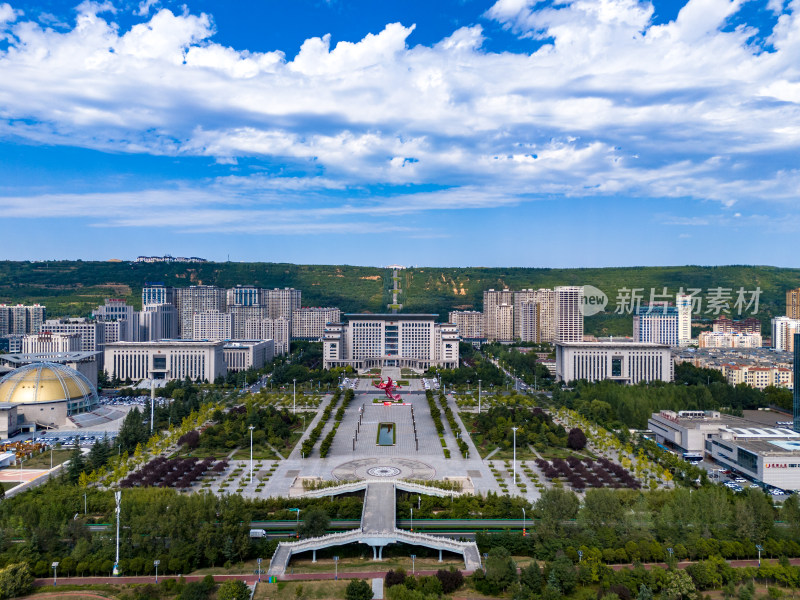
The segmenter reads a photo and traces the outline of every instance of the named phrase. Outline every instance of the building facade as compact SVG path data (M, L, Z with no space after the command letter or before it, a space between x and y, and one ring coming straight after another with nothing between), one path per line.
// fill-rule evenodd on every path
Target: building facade
M671 382L674 378L674 368L669 346L656 344L629 342L585 342L563 343L557 342L555 346L556 354L556 380L568 382L583 379L590 381L610 380L628 384L636 384L640 382L659 381Z
M361 371L373 368L390 367L407 368L422 372L432 367L456 368L459 362L458 329L454 324L437 324L435 314L348 314L345 323L335 323L327 325L323 339L324 368L350 366Z
M290 353L290 343L291 329L290 320L281 317L274 319L267 318L263 319L250 320L245 323L245 339L252 339L273 340L274 344L274 351L275 355L284 355Z
M788 317L776 317L771 320L772 346L775 350L790 352L794 352L794 335L800 332L800 319L795 319Z
M679 346L685 347L691 343L692 339L691 322L692 324L692 303L691 296L683 294L677 294L675 303L678 314L678 340Z
M555 303L556 343L575 343L583 341L584 322L583 305L583 286L562 286L554 288Z
M152 342L119 342L107 345L105 349L106 370L110 378L138 380L147 379L158 379L169 380L189 378L195 381L204 381L213 382L217 377L226 375L226 368L224 358L224 341L163 340Z
M758 348L762 346L762 336L758 333L743 333L735 332L702 332L698 337L699 348Z
M46 318L46 310L44 306L36 304L34 305L10 305L0 304L0 336L13 335L22 335L34 333L38 333Z
M78 333L72 334L61 334L57 333L43 332L44 333L26 335L23 339L22 352L26 354L77 352L81 350L81 337Z
M636 309L633 318L633 341L668 345L674 347L680 345L679 330L679 308L670 306L649 306Z
M799 288L786 291L786 316L792 319L800 319L800 288Z
M142 288L142 305L143 309L150 305L154 305L169 304L177 307L177 297L175 288L170 286L165 286L161 284L149 284Z
M335 323L341 321L341 312L338 308L328 307L303 307L292 312L292 318L291 322L292 330L292 339L299 339L316 341L321 340L324 334L325 326L330 323Z
M484 318L483 331L487 341L513 341L514 336L513 305L514 301L513 292L507 289L503 290L490 289L483 292L483 314Z
M449 314L449 321L457 327L462 340L466 342L481 342L486 340L483 334L483 313L478 311L451 311Z
M727 381L732 385L745 384L758 389L762 390L770 386L782 388L792 389L793 385L793 377L792 370L787 368L771 366L737 365L724 364L721 370Z
M216 311L224 314L227 310L227 294L226 290L213 286L202 285L176 289L177 309L179 316L179 334L182 339L195 339L193 328L195 314Z
M274 345L273 340L231 340L226 342L223 348L224 361L229 372L239 372L251 369L259 369L263 367L274 358Z
M193 326L192 330L196 340L227 340L232 339L232 315L229 313L220 312L216 310L211 310L193 314Z
M81 345L80 350L83 352L99 352L98 357L99 369L103 368L103 352L105 344L105 328L103 323L82 318L74 319L47 320L42 326L42 331L46 331L54 334L79 334L81 337Z

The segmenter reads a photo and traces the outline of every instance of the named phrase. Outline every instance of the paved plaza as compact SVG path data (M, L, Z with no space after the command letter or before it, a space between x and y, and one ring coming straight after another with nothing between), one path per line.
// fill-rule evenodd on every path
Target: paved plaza
M500 493L498 483L470 440L465 438L470 448L469 459L462 458L452 431L444 419L445 439L451 458L446 458L432 419L421 379L409 379L409 385L399 389L404 405L385 406L373 403L373 399L384 398L383 392L372 387L370 378L362 378L340 424L329 453L325 459L319 457L319 445L333 426L333 417L324 428L311 457L302 457L300 452L301 440L287 459L279 461L274 473L257 493L257 482L245 485L242 493L246 496L288 496L290 488L296 477L316 477L327 480L374 479L379 477L394 478L441 480L447 477L470 477L477 493L492 491ZM378 446L376 440L379 422L396 423L396 444L392 446ZM303 440L317 424L323 413L319 410L316 417L307 425ZM414 440L411 405L413 409L419 443L419 450ZM389 374L394 379L400 376L399 371L390 373L386 369L382 374L384 381ZM331 396L326 396L320 406L322 410L330 401ZM354 448L352 443L357 428L359 432ZM247 468L248 461L233 461ZM363 409L360 429L358 425L361 409ZM455 410L454 402L449 398L450 407Z

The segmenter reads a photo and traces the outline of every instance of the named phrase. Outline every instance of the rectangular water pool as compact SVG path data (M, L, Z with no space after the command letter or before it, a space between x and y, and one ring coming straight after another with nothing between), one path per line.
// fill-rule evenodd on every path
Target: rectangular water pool
M396 427L395 423L379 423L376 444L380 446L390 446L395 445L396 437Z

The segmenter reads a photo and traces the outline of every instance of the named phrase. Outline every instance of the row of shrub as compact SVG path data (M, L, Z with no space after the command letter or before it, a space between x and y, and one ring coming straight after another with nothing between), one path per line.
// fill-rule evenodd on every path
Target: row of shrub
M316 442L320 436L325 424L330 417L333 410L338 403L341 396L341 389L337 388L334 392L331 400L324 410L322 417L302 445L301 448L303 456L308 457L311 453Z
M462 455L462 457L466 458L469 450L467 443L463 439L463 433L457 423L452 410L447 403L446 395L440 392L439 399L445 414L446 418L456 439L457 444Z
M338 429L340 423L344 416L347 407L354 397L354 393L352 389L348 389L345 393L343 402L341 406L338 410L334 418L334 424L332 429L325 438L321 444L320 449L320 457L323 458L327 457Z

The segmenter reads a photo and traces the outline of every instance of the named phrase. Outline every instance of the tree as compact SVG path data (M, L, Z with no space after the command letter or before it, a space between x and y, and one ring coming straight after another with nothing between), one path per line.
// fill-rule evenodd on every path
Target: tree
M330 519L325 511L320 509L310 509L306 514L300 528L300 535L305 538L314 537L318 537L324 535L328 528L330 523Z
M576 450L581 450L585 448L587 441L585 433L579 428L572 428L569 432L567 440L567 444L569 448Z
M345 592L345 600L371 600L373 596L372 587L368 584L366 580L358 579L353 579L347 586Z
M574 565L570 559L563 555L558 558L550 565L548 581L549 586L551 579L555 579L558 585L558 589L568 595L572 592L577 584L577 574Z
M0 598L12 598L26 594L32 589L34 579L27 564L21 563L17 563L8 566L0 571Z
M521 570L520 575L520 583L530 589L533 593L538 594L542 592L543 580L541 570L536 561L532 561L529 565Z
M665 600L680 600L693 597L696 592L695 586L689 574L682 570L672 570L667 573L665 585L662 591Z
M402 568L395 571L390 569L386 574L384 580L385 587L388 589L389 588L396 585L402 585L404 582L406 577L406 573Z
M78 483L79 478L85 467L85 463L80 446L76 443L70 456L69 463L66 472L66 476L69 482L74 484Z
M248 586L243 581L237 580L228 580L221 584L217 593L217 600L248 600L250 596Z
M442 592L445 594L451 594L461 587L463 585L464 579L462 572L459 570L452 568L448 570L442 569L437 570L436 576L440 581L442 585Z
M488 588L492 594L496 594L505 590L517 581L517 576L516 565L507 549L503 547L494 547L489 552L486 560L485 577Z

